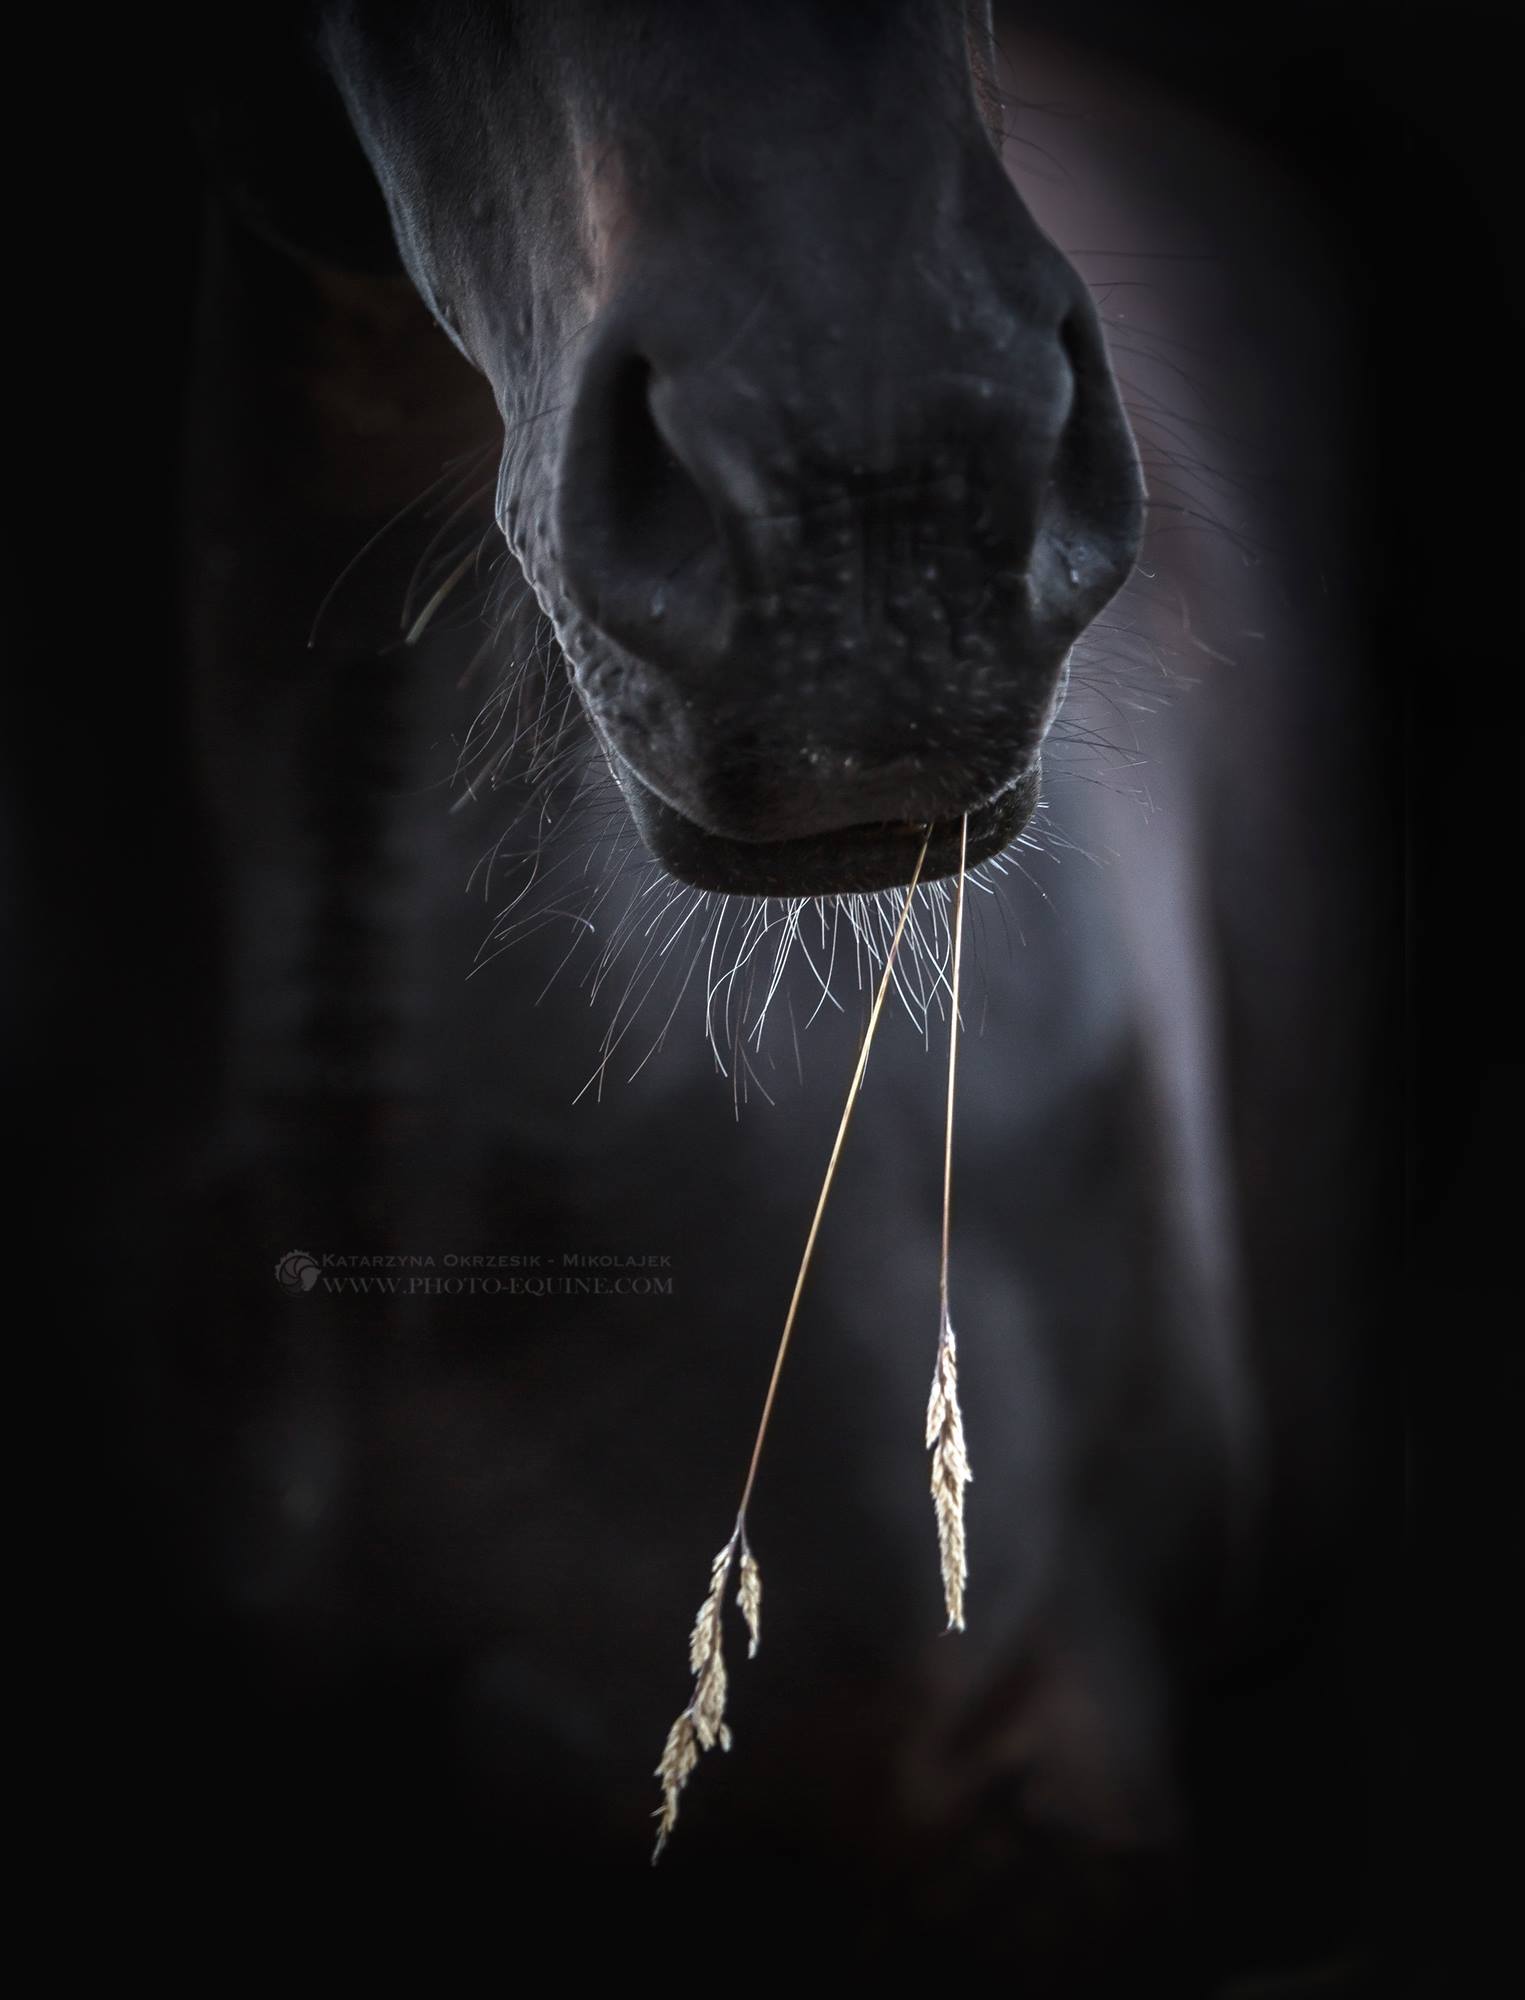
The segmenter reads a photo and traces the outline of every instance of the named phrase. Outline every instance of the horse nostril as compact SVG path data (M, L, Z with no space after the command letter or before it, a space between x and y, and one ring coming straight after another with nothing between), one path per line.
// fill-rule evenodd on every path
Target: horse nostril
M1066 424L1074 414L1078 401L1087 390L1092 372L1088 355L1084 324L1076 313L1072 311L1066 313L1058 328L1058 344L1067 370L1068 388Z
M1079 376L1083 363L1083 350L1081 325L1074 312L1067 312L1061 322L1058 331L1059 344L1074 376Z
M611 416L613 458L609 503L625 553L638 567L649 568L657 587L714 541L714 524L704 496L661 432L652 407L653 371L646 361L636 356L622 369L614 385Z
M725 608L716 573L720 541L709 501L666 437L652 401L658 378L651 363L640 352L627 352L584 384L563 472L561 525L568 580L583 613L635 651L648 656L666 649L664 626L713 627L722 621Z

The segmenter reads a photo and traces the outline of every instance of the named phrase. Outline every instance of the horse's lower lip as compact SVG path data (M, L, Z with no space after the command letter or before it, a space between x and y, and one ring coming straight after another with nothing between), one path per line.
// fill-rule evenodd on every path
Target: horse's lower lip
M801 896L862 893L903 886L910 881L925 839L928 845L920 876L925 882L958 873L961 847L961 816L941 817L932 822L929 840L927 821L882 821L855 825L796 839L754 843L737 841L709 833L659 797L621 758L617 775L647 849L674 878L704 889L742 895ZM1036 757L1022 776L968 813L967 865L971 868L1003 850L1022 830L1037 805L1040 766Z

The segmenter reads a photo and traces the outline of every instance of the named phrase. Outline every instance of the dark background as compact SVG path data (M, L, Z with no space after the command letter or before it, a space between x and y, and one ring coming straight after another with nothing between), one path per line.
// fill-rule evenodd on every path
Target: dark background
M1501 1620L1518 1593L1518 1501L1503 1389L1517 1336L1519 1057L1519 774L1517 108L1502 8L1284 4L1268 10L1074 3L1024 6L1022 16L1166 85L1272 156L1321 218L1364 361L1354 413L1360 540L1339 554L1367 636L1360 671L1387 785L1372 806L1391 857L1391 1005L1372 1025L1394 1105L1391 1347L1373 1362L1374 1439L1362 1570L1345 1632L1365 1803L1340 1820L1328 1905L1290 1922L1294 1951L1345 1962L1347 1984L1296 1991L1455 1993L1495 1846L1484 1801L1508 1797ZM99 1885L170 1818L209 1810L202 1758L228 1735L236 1665L178 1611L113 1457L110 1396L112 1246L92 1240L88 1216L129 1125L173 1127L178 1108L154 1100L155 1052L196 1037L187 1007L209 960L207 893L184 839L185 730L172 575L179 401L189 347L201 180L182 112L175 43L161 19L151 38L101 45L94 25L16 67L12 327L38 344L13 379L13 489L28 530L10 597L5 856L10 1076L13 1352L63 1362L63 1378L34 1403L18 1386L12 1428L36 1449L17 1526L47 1593L12 1643L42 1670L43 1697L19 1717L49 1775L37 1836L70 1883ZM1265 1831L1264 1867L1274 1871L1278 1841L1327 1838L1316 1798ZM1245 1937L1245 1963L1280 1957L1275 1936Z

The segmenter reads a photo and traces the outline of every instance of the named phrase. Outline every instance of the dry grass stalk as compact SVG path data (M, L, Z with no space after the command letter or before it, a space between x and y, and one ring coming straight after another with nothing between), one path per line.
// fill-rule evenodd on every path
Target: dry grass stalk
M963 1630L967 1559L963 1494L972 1477L968 1464L957 1385L956 1344L949 1309L952 1159L962 934L967 847L967 816L963 821L954 921L940 1276L940 1315L939 1338L926 1424L926 1446L932 1452L931 1485L939 1543L941 1572L949 1630Z
M748 1658L755 1658L760 1642L760 1614L762 1589L759 1569L743 1531L742 1535L740 1576L737 1600L749 1631Z
M710 1590L698 1613L690 1636L689 1661L695 1681L691 1710L701 1751L711 1749L718 1740L723 1750L730 1747L730 1733L724 1721L727 1681L723 1652L722 1610L724 1590L735 1555L737 1536L736 1532L715 1558L712 1565Z
M723 1598L742 1532L739 1521L730 1539L713 1560L709 1592L700 1607L689 1640L689 1661L695 1684L689 1704L672 1724L657 1771L664 1797L657 1814L658 1828L652 1860L657 1861L677 1821L680 1795L702 1752L719 1745L724 1750L730 1749L731 1733L724 1720L727 1680L723 1651Z
M685 1709L671 1726L657 1771L662 1786L663 1802L657 1813L658 1827L652 1860L655 1865L678 1818L680 1794L697 1765L700 1753L696 1728L691 1710Z
M921 848L890 945L804 1249L776 1355L731 1538L712 1561L710 1589L696 1618L688 1649L695 1686L688 1705L672 1725L656 1772L663 1789L653 1863L659 1858L678 1818L680 1796L702 1753L718 1742L723 1750L730 1748L731 1736L724 1719L727 1680L722 1643L723 1596L738 1549L741 1559L737 1600L749 1629L749 1658L755 1656L760 1640L761 1574L746 1538L745 1521L803 1288L852 1113L862 1081L930 840L930 826Z
M932 1453L931 1482L938 1536L944 1596L949 1630L964 1630L964 1595L967 1578L967 1563L963 1490L972 1477L968 1464L957 1387L956 1344L951 1322L943 1317L927 1417L926 1444Z

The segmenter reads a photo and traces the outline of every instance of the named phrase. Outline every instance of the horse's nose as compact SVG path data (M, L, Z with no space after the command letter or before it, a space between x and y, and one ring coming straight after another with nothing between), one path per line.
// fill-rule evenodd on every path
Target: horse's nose
M762 323L742 337L695 338L690 310L649 286L608 312L581 369L560 469L557 528L567 601L566 648L603 733L649 784L702 824L740 839L776 839L876 818L954 813L1011 781L1025 766L1050 715L1053 684L1070 641L1120 583L1137 547L1138 473L1088 300L1061 277L972 332L954 333L929 299L895 325L817 325L815 339L772 345Z
M1005 570L1024 570L1030 563L1043 493L1074 395L1075 376L1058 329L1030 340L1015 382L1009 357L927 351L901 381L888 380L867 395L853 366L777 383L701 363L665 369L648 352L639 328L623 324L604 335L579 383L560 484L560 539L573 601L594 626L647 658L681 668L689 652L721 649L737 609L769 603L803 558L824 565L819 581L900 593L914 585L912 537L894 533L918 520L972 530ZM858 610L870 623L879 608L859 591ZM877 574L856 576L865 561Z

